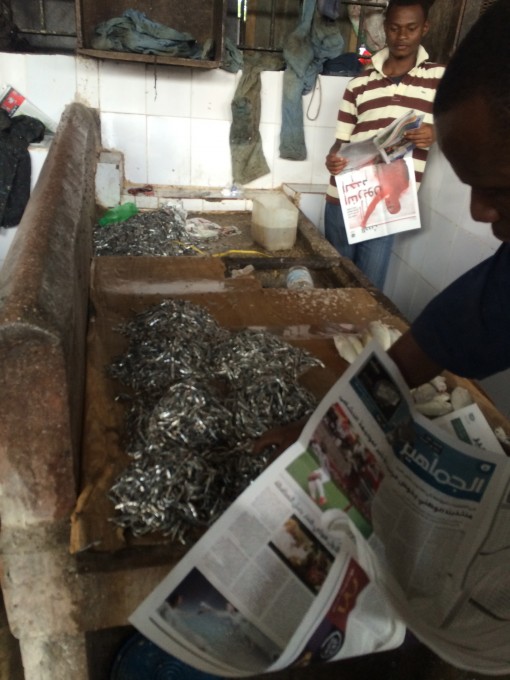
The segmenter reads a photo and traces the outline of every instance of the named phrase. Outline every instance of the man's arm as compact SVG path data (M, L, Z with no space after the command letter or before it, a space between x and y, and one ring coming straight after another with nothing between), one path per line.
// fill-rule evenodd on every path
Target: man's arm
M442 367L430 359L426 353L422 350L415 340L411 332L407 331L388 349L388 354L397 365L410 388L416 387L427 382L441 373ZM274 428L265 433L255 441L253 448L253 454L259 454L269 447L273 447L271 462L288 447L297 440L307 421L307 416L294 423Z
M440 374L443 368L429 357L421 348L416 341L410 330L408 330L392 345L388 351L389 356L397 365L399 369L411 389L425 383Z

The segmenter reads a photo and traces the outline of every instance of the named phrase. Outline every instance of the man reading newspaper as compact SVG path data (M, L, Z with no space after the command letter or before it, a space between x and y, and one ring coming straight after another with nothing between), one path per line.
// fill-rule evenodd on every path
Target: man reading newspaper
M510 462L504 454L470 446L439 430L414 410L405 381L385 352L372 344L330 390L291 446L249 487L132 616L133 623L158 644L198 668L224 676L240 677L280 668L354 656L388 648L402 642L403 622L427 645L452 664L476 672L499 675L510 674ZM436 108L439 143L460 177L472 186L472 215L478 220L492 222L493 232L503 243L498 252L440 295L389 352L410 386L426 382L444 368L474 378L510 367L510 312L505 298L510 272L510 179L508 145L510 71L493 67L494 63L509 64L510 46L505 36L510 20L509 1L499 0L481 17L454 55L438 93ZM170 602L179 602L177 623L166 624L164 616ZM218 641L219 619L232 629L234 644L227 644L228 632ZM325 470L320 487L309 483L318 466Z

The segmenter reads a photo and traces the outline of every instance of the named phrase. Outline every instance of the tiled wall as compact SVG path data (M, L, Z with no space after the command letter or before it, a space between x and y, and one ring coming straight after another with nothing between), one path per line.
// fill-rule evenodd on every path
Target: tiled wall
M187 186L226 187L232 184L229 139L232 99L241 74L228 73L220 69L211 71L181 67L166 67L60 56L0 53L0 81L12 84L48 115L58 120L66 104L76 99L100 111L103 147L123 151L126 180L133 183ZM420 193L422 231L398 235L384 291L411 320L433 296L459 275L492 253L498 244L487 225L474 223L469 215L469 192L456 178L444 157L434 147ZM325 185L328 179L323 160L333 140L336 114L347 79L333 76L320 77L315 92L303 98L308 159L299 163L278 158L282 83L283 72L263 72L262 77L262 107L260 128L265 156L271 170L269 174L251 183L250 188L270 189L284 184ZM320 229L323 221L323 198L313 188L301 194L302 209ZM483 383L504 412L510 413L510 401L505 394L506 376L498 376ZM3 244L11 235L0 229L0 261Z
M470 192L468 187L460 183L444 156L434 146L420 191L420 211L423 228L418 232L408 232L397 237L384 291L411 321L437 293L469 269L494 253L501 243L492 234L490 225L473 221L469 209ZM481 385L493 399L501 411L510 417L510 370L481 381Z
M241 74L232 74L220 69L208 70L139 64L61 56L24 55L0 53L0 80L11 84L57 121L66 104L75 99L100 110L103 146L124 152L126 181L136 183L224 187L232 184L229 139L231 119L231 102ZM306 121L305 132L308 151L308 160L297 162L280 159L278 153L283 72L263 72L262 77L262 105L260 129L265 156L271 169L271 173L249 184L253 188L270 188L279 186L284 182L325 183L327 179L324 158L333 140L336 113L346 82L346 78L322 77L320 89L304 98L305 111L311 102L310 116L317 119Z
M422 228L419 232L408 232L397 237L385 291L411 320L434 295L477 263L490 256L497 248L500 242L492 235L490 225L474 222L469 213L469 188L461 184L443 156L435 146L432 150L419 197Z

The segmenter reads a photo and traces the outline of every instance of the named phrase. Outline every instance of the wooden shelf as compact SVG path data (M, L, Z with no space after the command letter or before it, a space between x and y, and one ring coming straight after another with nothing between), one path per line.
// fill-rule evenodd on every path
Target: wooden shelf
M88 49L86 48L78 48L77 53L81 55L101 59L108 59L122 61L137 62L154 64L177 65L186 67L209 69L217 68L220 64L220 60L203 60L191 59L160 55L142 54L127 52Z

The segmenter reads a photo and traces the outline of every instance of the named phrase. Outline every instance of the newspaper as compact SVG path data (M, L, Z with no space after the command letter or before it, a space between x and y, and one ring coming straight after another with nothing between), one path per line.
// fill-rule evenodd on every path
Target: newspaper
M415 145L405 137L406 132L418 128L422 124L424 116L418 115L413 111L409 111L401 117L397 119L385 128L376 134L374 141L380 152L381 156L386 163L402 158L412 151Z
M421 227L413 161L410 155L387 164L382 163L369 164L351 171L345 171L335 177L344 220L348 243L352 244Z
M418 115L412 110L395 120L371 139L343 145L339 153L348 161L346 168L335 179L337 186L349 244L354 244L371 239L420 228L420 221L416 185L411 153L415 145L412 141L406 139L405 133L420 126L423 120L423 115Z
M198 669L226 677L243 677L273 670L362 655L400 646L406 626L442 658L461 668L483 673L502 674L510 672L510 569L510 517L509 460L498 450L491 452L461 440L414 410L412 397L398 370L383 350L372 341L325 396L294 443L249 486L129 618L133 625L164 650Z
M417 115L413 109L392 122L386 127L377 133L373 138L359 142L344 144L341 149L340 155L348 160L347 171L351 171L365 165L383 161L387 163L402 158L411 152L415 145L405 137L405 133L420 126L423 120L424 115Z

